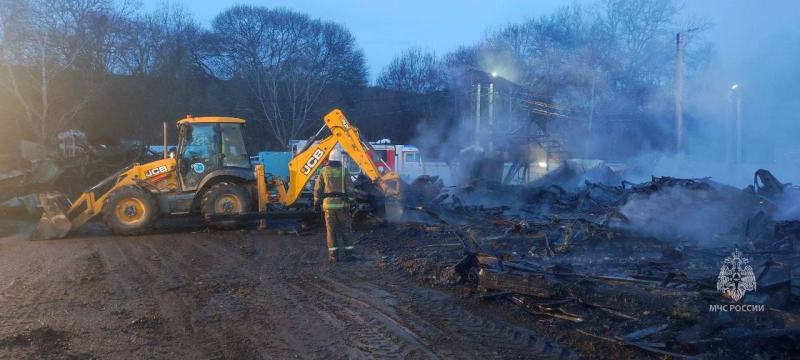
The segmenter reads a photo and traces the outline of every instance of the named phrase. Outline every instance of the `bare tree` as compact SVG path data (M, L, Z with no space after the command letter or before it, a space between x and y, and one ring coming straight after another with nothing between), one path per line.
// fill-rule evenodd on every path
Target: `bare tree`
M394 58L390 64L385 68L381 72L377 79L377 85L384 88L407 93L418 94L427 94L437 92L444 90L445 84L445 75L441 63L436 57L434 53L423 52L423 50L415 47L407 50L400 55Z
M284 147L288 146L288 141L297 137L312 125L312 114L321 98L332 84L365 85L366 73L363 53L357 48L355 39L347 29L338 24L312 19L305 15L282 9L272 10L263 7L238 5L228 9L216 17L212 23L213 49L217 56L209 67L214 68L219 76L239 79L246 83L250 93L256 101L259 114L276 140Z
M481 50L477 44L473 46L460 46L454 51L447 53L443 56L443 63L442 65L447 73L447 75L451 77L459 75L467 70L480 68L479 62L479 58Z
M44 143L52 140L58 132L64 129L98 92L100 77L113 67L111 54L115 49L114 41L116 34L113 25L124 13L109 0L3 0L0 7L0 27L3 35L0 50L0 60L4 73L0 78L0 85L16 99L23 111L25 126L33 132L40 142Z
M151 13L139 14L124 21L120 51L116 54L119 58L119 72L126 74L155 76L169 78L179 77L198 68L201 64L202 51L201 38L203 31L192 15L182 6L176 3L164 3Z
M447 80L447 74L443 65L433 52L426 52L419 48L414 47L407 50L396 57L382 71L378 77L377 82L378 86L391 91L393 100L390 107L386 109L395 117L395 121L406 126L388 132L393 139L412 137L417 124L441 117L442 112L447 104L444 100Z

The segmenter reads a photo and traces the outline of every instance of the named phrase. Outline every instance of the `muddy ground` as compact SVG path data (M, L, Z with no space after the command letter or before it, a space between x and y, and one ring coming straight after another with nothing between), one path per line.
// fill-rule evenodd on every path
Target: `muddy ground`
M102 223L93 222L65 239L30 241L25 238L35 225L29 220L1 220L0 228L0 358L104 359L111 358L217 358L221 359L304 358L575 358L592 354L579 349L571 349L536 333L519 321L497 316L492 310L457 291L433 288L417 281L393 260L400 254L387 253L360 234L359 262L328 264L321 229L304 236L278 234L275 228L263 232L253 229L219 232L207 229L201 221L191 218L161 220L147 235L128 237L112 236ZM377 230L370 230L368 239L374 239ZM287 229L292 224L273 225ZM378 231L393 232L392 226Z
M666 343L668 348L701 358L766 359L788 358L799 349L791 337L708 342L694 349L670 346L685 330L710 317L703 307L710 299L694 298L679 290L646 290L623 286L590 286L587 293L576 293L580 298L606 306L619 314L574 304L563 307L584 321L576 322L531 314L503 297L481 300L487 293L454 272L453 267L464 254L456 236L441 226L415 222L376 227L361 227L356 233L359 262L328 264L322 228L305 231L303 235L282 235L298 226L292 221L274 223L262 232L251 227L233 231L213 231L197 218L162 219L145 235L130 237L113 236L101 222L93 222L62 240L26 240L35 223L29 220L0 220L0 351L0 358L104 359L109 358L208 358L231 359L288 358L558 358L613 358L617 359L670 358L608 340L640 329L664 326L663 330L646 337L648 343ZM622 273L636 264L658 261L663 255L659 243L641 240L572 251L549 259L537 259L543 264L565 264L580 273ZM487 246L509 256L536 259L538 239L510 234L487 221L471 225ZM694 277L718 271L718 256L709 259L687 259L673 264ZM765 315L737 315L727 324L769 328L782 324L764 323Z

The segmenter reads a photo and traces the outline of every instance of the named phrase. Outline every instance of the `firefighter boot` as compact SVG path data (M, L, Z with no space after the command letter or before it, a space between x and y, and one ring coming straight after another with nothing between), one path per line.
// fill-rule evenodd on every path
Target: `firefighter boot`
M336 263L338 262L338 254L337 250L329 250L329 252L328 261L335 264Z

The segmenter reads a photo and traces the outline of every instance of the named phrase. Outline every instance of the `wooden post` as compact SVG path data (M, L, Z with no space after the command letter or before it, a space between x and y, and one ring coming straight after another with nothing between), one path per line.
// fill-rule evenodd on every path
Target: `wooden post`
M265 179L265 172L263 164L259 164L255 166L257 184L258 196L258 208L259 212L266 212L267 208L268 199L269 195L267 191ZM258 229L261 230L266 229L266 220L261 218Z
M168 158L167 141L167 122L163 122L163 158L166 159Z

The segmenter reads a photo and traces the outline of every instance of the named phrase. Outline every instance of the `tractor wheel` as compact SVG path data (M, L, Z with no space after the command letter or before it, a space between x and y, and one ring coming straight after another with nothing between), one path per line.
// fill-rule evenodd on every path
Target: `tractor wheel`
M122 187L112 191L105 199L103 205L103 218L108 227L116 233L122 235L133 235L141 233L149 227L157 217L157 213L154 201L150 193L139 186L131 185Z
M234 183L222 182L209 188L204 195L201 204L201 211L204 218L208 223L219 229L232 229L241 226L242 220L210 221L210 215L219 214L230 214L245 213L251 210L251 198L249 193L242 187Z

